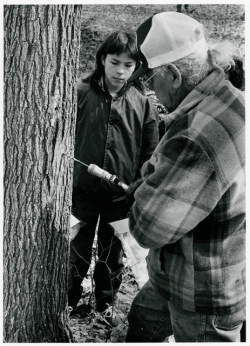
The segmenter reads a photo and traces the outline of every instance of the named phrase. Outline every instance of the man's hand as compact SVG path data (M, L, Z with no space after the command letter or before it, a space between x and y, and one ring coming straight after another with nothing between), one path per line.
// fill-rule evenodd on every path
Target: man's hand
M137 188L142 184L143 180L142 178L139 179L134 182L135 183L130 184L130 185L126 193L126 203L131 207L134 202L134 194Z

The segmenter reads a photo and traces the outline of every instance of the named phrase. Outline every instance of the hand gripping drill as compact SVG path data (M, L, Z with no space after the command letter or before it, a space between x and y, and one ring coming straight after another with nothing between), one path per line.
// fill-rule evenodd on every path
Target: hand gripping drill
M92 164L88 165L74 158L75 161L87 167L87 169L89 173L98 177L101 178L101 179L116 185L122 188L125 192L127 191L128 187L125 183L122 183L116 175L112 175L108 172L104 170L97 166L98 165Z

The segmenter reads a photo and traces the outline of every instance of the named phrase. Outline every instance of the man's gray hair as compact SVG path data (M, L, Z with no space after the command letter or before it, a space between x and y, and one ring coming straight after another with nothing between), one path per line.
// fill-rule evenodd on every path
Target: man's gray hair
M214 69L216 65L221 68L226 72L235 66L234 59L243 60L242 55L239 49L232 43L228 41L223 41L216 43L210 43L208 46L208 50L205 51L204 48L197 50L190 55L174 62L173 63L179 70L184 79L184 83L187 89L192 90L197 85ZM153 70L158 70L163 77L167 68L167 64L157 68ZM208 57L208 51L213 59L213 64L211 64L211 61Z

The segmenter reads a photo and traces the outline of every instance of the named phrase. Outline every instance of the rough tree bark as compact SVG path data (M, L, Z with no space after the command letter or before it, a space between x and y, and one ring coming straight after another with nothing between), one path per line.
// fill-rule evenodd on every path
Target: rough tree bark
M80 37L80 18L81 6L67 5L4 5L4 106L4 230L3 254L4 270L4 341L9 342L70 342L70 333L67 327L67 272L68 268L69 232L73 161L72 162L76 113L76 78Z

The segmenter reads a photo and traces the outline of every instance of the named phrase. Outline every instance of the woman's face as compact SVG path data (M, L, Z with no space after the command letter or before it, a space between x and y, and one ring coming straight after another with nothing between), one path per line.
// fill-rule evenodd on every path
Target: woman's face
M107 54L106 58L101 60L104 66L105 76L105 82L109 92L116 92L120 90L123 86L125 82L129 79L132 74L134 70L136 65L136 61L130 57L126 52L119 55L115 54Z

